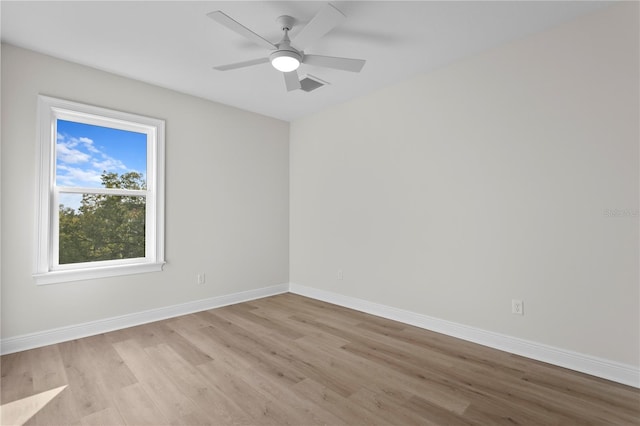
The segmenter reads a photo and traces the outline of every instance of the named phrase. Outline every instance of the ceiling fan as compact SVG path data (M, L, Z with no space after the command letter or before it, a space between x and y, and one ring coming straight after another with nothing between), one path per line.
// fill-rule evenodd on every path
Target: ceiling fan
M329 32L346 18L344 14L332 5L328 4L320 10L304 28L297 34L293 40L289 39L288 32L292 29L295 19L286 15L278 17L276 21L284 33L283 38L277 43L272 43L262 37L236 21L221 11L216 11L206 14L213 20L262 47L272 51L268 56L241 62L213 67L217 70L226 71L271 62L272 66L283 73L287 92L301 88L300 80L296 71L300 64L324 67L353 72L360 72L366 61L359 59L344 58L307 54L302 50Z

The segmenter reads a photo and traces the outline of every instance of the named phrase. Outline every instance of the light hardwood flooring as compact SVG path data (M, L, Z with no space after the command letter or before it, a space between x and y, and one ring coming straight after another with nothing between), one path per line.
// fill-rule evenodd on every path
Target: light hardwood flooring
M292 294L271 297L9 355L2 356L1 400L3 404L65 385L69 385L26 424L31 425L263 425L342 425L491 425L500 424L559 425L570 424L627 425L640 424L640 391L635 389L420 329Z

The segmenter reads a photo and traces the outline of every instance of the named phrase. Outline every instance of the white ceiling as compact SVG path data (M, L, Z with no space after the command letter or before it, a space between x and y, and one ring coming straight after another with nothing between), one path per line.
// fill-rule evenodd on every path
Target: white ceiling
M484 2L430 1L337 1L331 2L348 17L343 23L317 42L305 49L305 53L366 59L367 63L360 74L302 65L298 72L302 75L309 73L331 83L313 92L286 92L282 75L267 63L248 68L224 72L213 70L214 66L267 56L268 52L208 18L205 13L220 10L275 44L282 36L275 20L279 15L292 15L299 24L290 32L292 39L326 2L300 1L221 2L217 1L64 2L52 1L0 1L2 41L15 45L236 107L289 121L368 93L414 75L436 69L456 60L546 29L611 4L607 2L513 1Z

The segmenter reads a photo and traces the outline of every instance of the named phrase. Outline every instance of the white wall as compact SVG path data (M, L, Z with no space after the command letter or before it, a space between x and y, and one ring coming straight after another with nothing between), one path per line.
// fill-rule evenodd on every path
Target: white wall
M223 295L288 283L288 123L199 99L7 45L2 45L2 288L2 339ZM166 263L164 272L36 287L31 276L34 236L36 106L38 93L94 105L165 119L166 123ZM206 273L206 285L195 284L198 271Z
M397 85L289 124L10 46L2 45L1 283L2 339L206 298L292 282L636 366L640 344L639 238L638 4L628 2ZM33 246L36 99L37 93L167 119L166 264L165 272L36 287L31 277ZM520 318L509 313L511 298L524 298L526 315ZM206 272L207 285L196 285L195 273ZM607 217L604 210L618 210L624 217ZM344 270L344 280L337 280L337 269Z
M290 280L294 283L365 300L630 365L639 366L639 142L638 3L628 2L396 85L292 123L290 138ZM511 298L524 299L525 316L511 315ZM606 210L618 210L625 217L606 217ZM344 280L337 279L337 270L343 269Z

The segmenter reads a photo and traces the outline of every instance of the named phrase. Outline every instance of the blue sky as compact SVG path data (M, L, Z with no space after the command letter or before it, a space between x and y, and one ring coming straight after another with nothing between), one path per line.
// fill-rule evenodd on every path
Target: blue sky
M146 134L62 120L57 120L56 169L56 185L61 186L90 187L101 187L101 174L105 171L121 174L133 171L140 172L146 177Z
M100 175L105 171L121 174L133 171L142 173L146 181L146 154L147 138L146 134L103 127L62 120L57 120L56 163L56 185L60 187L68 186L93 188L102 187ZM60 203L75 209L79 208L82 195L78 194L62 194L60 196Z

